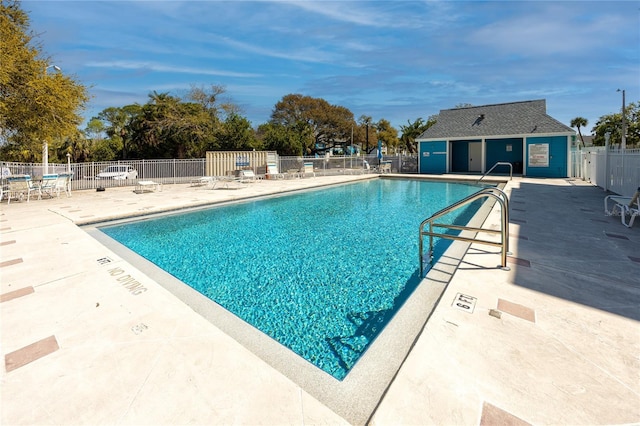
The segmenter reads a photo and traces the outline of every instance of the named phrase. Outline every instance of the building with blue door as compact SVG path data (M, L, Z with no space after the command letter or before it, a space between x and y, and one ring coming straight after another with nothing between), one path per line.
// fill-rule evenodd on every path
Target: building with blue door
M576 137L574 130L546 114L546 100L533 100L528 101L440 110L436 123L417 138L419 156L418 171L423 174L466 173L484 173L492 168L497 162L507 162L512 164L514 173L535 177L567 177L570 169L570 148ZM509 165L499 165L492 171L496 173L509 173Z

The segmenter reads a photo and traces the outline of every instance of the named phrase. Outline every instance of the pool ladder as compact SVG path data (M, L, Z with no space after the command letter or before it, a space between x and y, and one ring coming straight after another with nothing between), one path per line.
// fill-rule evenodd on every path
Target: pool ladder
M508 271L507 262L509 231L509 201L505 192L500 189L495 187L483 189L437 212L422 222L419 228L419 246L420 276L424 278L424 270L425 258L423 254L424 250L424 236L429 236L429 249L427 259L428 263L431 263L433 259L433 237L443 238L473 243L485 244L487 245L501 247L501 269ZM434 221L443 216L455 210L482 198L493 198L500 204L501 210L501 226L499 230L481 228L451 224L435 223ZM477 235L473 237L447 234L433 231L434 227L442 228L461 231L470 231L478 233L501 234L501 242L478 239ZM428 231L424 230L428 224Z

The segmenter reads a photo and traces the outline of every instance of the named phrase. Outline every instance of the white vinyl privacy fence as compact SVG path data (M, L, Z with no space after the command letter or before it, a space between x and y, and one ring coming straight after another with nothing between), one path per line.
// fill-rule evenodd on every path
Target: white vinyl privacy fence
M610 191L623 196L632 196L640 184L640 149L606 149L602 147L591 147L578 151L572 151L572 177L579 178L592 183L602 188L606 191Z

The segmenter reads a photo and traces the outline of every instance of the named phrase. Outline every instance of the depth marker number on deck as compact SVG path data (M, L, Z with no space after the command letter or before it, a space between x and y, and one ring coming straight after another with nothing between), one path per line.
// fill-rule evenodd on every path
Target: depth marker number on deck
M477 298L467 295L458 292L452 304L453 307L469 313L473 313L476 304Z

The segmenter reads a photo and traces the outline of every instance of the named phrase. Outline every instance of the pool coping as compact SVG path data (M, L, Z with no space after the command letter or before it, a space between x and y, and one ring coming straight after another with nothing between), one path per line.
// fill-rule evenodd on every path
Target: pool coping
M346 182L221 202L200 205L91 222L80 226L92 237L170 292L197 313L298 385L315 398L352 424L367 424L371 418L439 302L462 259L471 244L455 240L429 271L341 382L283 345L152 263L98 230L100 226L139 220L161 215L172 214L289 195L296 193L325 189L329 186L348 185L356 182ZM495 200L487 199L469 222L470 226L481 227L493 207ZM421 179L417 180L443 181L469 183L462 179ZM412 177L387 176L383 178L410 180ZM499 183L494 180L492 184L504 187L505 183Z

